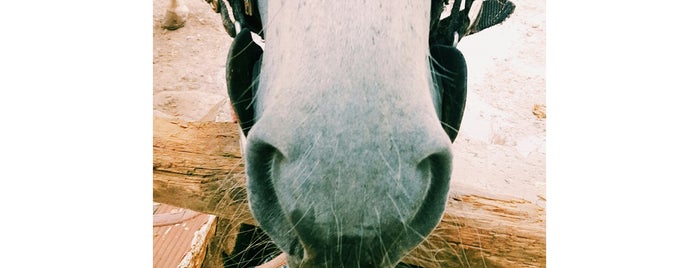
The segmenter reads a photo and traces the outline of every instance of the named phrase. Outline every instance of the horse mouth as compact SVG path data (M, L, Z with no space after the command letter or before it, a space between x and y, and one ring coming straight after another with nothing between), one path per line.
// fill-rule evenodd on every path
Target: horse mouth
M441 219L445 206L451 168L451 152L446 150L431 154L419 161L415 168L420 172L421 180L426 181L426 189L417 193L419 202L405 218L392 221L385 220L390 223L379 222L378 226L365 225L355 228L353 232L344 229L350 229L342 225L324 223L315 217L320 212L310 205L307 209L291 209L280 201L283 195L275 184L279 179L279 163L289 160L285 154L270 144L262 142L249 143L247 154L247 163L249 198L252 213L262 228L280 249L288 254L288 260L291 267L319 267L340 265L346 267L394 267L405 254L424 240ZM357 206L365 205L358 201Z

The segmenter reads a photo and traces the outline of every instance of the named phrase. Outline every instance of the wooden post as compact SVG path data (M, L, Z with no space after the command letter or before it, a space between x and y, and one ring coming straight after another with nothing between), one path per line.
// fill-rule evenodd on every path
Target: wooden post
M257 224L250 214L246 196L244 166L239 147L238 125L230 122L186 122L169 119L154 118L153 158L153 193L155 201L216 215L238 223ZM404 262L425 267L546 267L545 209L525 200L511 197L493 196L470 189L451 189L455 194L450 194L445 214L439 226L420 246L404 258Z

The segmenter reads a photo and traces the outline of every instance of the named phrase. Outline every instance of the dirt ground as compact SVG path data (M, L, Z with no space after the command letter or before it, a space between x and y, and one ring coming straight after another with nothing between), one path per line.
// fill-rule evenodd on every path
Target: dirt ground
M468 91L466 109L460 133L453 146L454 156L452 183L454 189L468 188L491 194L506 195L525 199L545 208L546 192L546 119L537 117L534 113L535 107L546 107L545 70L545 10L546 2L542 0L530 1L513 1L517 7L513 15L503 23L463 39L458 47L465 55L468 66ZM156 0L153 4L153 104L154 116L179 118L190 121L231 121L225 78L225 60L232 40L224 30L220 17L203 0L183 0L190 11L185 27L172 31L162 29L162 21L169 0Z

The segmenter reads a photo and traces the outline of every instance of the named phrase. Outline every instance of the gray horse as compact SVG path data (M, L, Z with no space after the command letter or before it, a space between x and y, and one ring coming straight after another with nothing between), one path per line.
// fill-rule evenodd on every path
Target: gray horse
M248 39L237 37L229 56L229 92L247 139L245 145L249 199L252 213L263 229L287 255L290 267L394 267L435 228L444 212L451 172L451 143L458 129L465 99L465 63L456 65L464 77L449 77L449 59L440 73L435 72L433 30L436 5L440 15L443 1L308 1L298 0L276 1L256 1L244 0L244 11L234 10L237 19L243 16L253 17L259 12L259 29L253 31L264 35L264 54ZM453 122L444 119L452 110L443 108L452 98L446 91L456 91L462 100ZM443 89L436 79L448 84L453 80L463 80L456 89ZM228 27L229 33L241 35L240 22ZM466 27L458 27L456 40L466 34ZM242 32L249 35L248 27L256 27L244 24Z

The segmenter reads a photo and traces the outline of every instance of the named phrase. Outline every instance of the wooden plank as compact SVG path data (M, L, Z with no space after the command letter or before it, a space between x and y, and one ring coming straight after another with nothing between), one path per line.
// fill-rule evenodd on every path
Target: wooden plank
M178 266L177 268L199 268L203 267L207 251L207 245L209 245L215 232L216 223L216 216L211 215L207 215L207 222L198 230L193 234L193 238L189 249Z
M167 204L163 204L159 206L154 215L153 238L153 266L160 268L174 268L178 267L189 268L200 268L206 252L206 247L213 233L214 216L201 213L182 208L175 207Z

